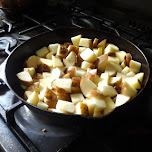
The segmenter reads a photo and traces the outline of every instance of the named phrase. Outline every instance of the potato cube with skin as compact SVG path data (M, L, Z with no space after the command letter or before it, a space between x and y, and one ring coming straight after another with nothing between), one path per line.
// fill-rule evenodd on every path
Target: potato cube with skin
M27 59L26 64L27 64L27 68L31 68L32 67L37 68L38 63L37 65L37 59L35 55L34 55L32 56L31 56Z
M122 83L128 76L119 72L117 72L116 77L122 77Z
M94 82L95 77L97 73L97 69L92 69L86 73L85 76L86 77L90 79L90 80Z
M72 77L72 81L71 92L73 93L77 93L81 92L80 85L81 78L79 77Z
M74 66L71 66L67 67L66 73L69 73L70 74L70 78L77 76L76 75L76 67Z
M109 85L114 86L119 86L122 82L122 77L110 77L109 81Z
M87 47L88 48L92 48L92 39L86 38L80 38L79 45L80 46Z
M49 72L43 72L42 74L42 78L45 79L51 79L51 73Z
M81 54L85 49L86 51L86 47L79 47L79 51L78 54Z
M93 117L102 117L103 115L102 111L101 111L96 108L95 107Z
M75 114L83 115L88 116L89 114L88 108L87 104L83 102L79 102L75 107Z
M140 83L136 77L129 77L124 80L136 89L141 89L141 87Z
M93 63L97 58L93 51L89 48L87 48L87 49L83 51L80 55L82 59L88 62L89 62Z
M40 57L45 57L49 52L48 48L46 46L44 47L43 47L40 49L36 51L36 55Z
M113 97L117 95L117 91L111 86L107 85L100 85L100 87L99 85L97 89L100 91L101 91L101 93L105 96Z
M101 56L97 58L95 65L96 64L97 69L101 70L103 73L105 69L108 62L108 55L107 54L103 54L105 55L101 55Z
M84 76L81 78L80 85L80 87L82 92L85 97L89 91L90 92L92 90L96 89L97 87L92 81Z
M52 64L54 68L57 67L62 67L63 65L62 61L58 58L54 56L52 56Z
M58 46L56 55L64 58L68 55L68 49L65 47L59 44Z
M48 106L48 108L55 108L57 103L57 97L56 100L49 99L45 97L44 98L44 104L45 102Z
M82 101L87 104L89 113L89 116L93 116L95 107L96 105L96 103L90 99L86 99Z
M48 89L52 89L52 80L50 79L40 79L39 82L44 86L50 88Z
M58 100L56 107L57 110L61 110L66 112L69 113L74 113L75 109L75 107L74 103L62 100Z
M107 105L106 109L114 110L113 109L115 108L115 104L111 98L112 97L108 97L104 98L104 99L106 103L106 107Z
M141 72L137 74L133 77L136 77L140 82L141 84L143 82L144 74L145 73Z
M124 51L117 51L119 52L115 52L115 56L119 58L120 63L122 63L124 60L124 56L125 58L126 52Z
M29 97L33 92L34 91L25 91L24 94L24 98L26 101Z
M115 107L118 107L124 104L130 100L130 96L125 95L121 94L118 94L116 98Z
M96 37L93 42L93 48L96 48L98 43L98 39Z
M110 77L111 76L115 76L117 72L116 68L112 65L114 64L108 62L105 69L105 73L108 73Z
M29 97L27 100L27 102L31 104L36 106L38 104L39 100L38 94L34 91Z
M57 49L59 44L57 43L53 44L49 44L48 48L51 53L52 51L52 54L56 54L57 53Z
M31 77L35 74L35 68L33 67L29 68L24 68L24 71L30 72L28 73L32 76Z
M44 110L47 110L49 106L45 103L41 101L40 100L37 104L37 108L38 107Z
M139 72L141 67L141 63L133 60L130 60L129 67L130 67L130 71L132 71L136 73L138 73Z
M54 83L55 83L55 85L59 87L64 89L66 91L70 93L71 93L71 91L72 79L68 78L59 78L57 79L56 79Z
M73 52L77 55L79 51L79 47L78 46L70 45L68 46L68 50L69 54L71 52Z
M33 92L34 91L38 93L39 93L41 89L40 84L39 82L35 82L35 83L26 88L26 91L32 91Z
M33 80L30 74L28 73L30 72L24 71L17 73L17 76L20 81L22 85L29 86L32 84L33 84Z
M71 37L71 40L74 46L79 46L80 38L81 40L82 35L76 35L78 36Z
M104 54L111 54L119 51L119 49L116 45L112 44L108 44L104 51Z
M57 98L58 100L71 101L70 94L70 93L65 90L64 89L57 86L56 87L56 92Z
M97 47L100 48L98 47L102 47L103 51L104 50L106 45L107 39L102 40L100 43L98 43Z
M132 98L133 97L137 94L137 90L127 82L125 80L122 85L121 92L122 95L124 95L128 96Z
M79 102L83 102L84 98L84 96L80 93L76 93L74 94L70 94L71 100L75 105L79 103Z

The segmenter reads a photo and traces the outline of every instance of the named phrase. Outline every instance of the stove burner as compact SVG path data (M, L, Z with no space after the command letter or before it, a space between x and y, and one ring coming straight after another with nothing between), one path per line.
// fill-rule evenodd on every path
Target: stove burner
M17 43L17 40L11 37L0 37L0 50L5 50L5 49L9 42L10 45L10 48L14 47Z

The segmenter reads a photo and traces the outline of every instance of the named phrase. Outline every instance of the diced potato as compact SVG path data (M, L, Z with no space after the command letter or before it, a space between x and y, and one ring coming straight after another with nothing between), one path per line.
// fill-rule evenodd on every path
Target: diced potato
M127 78L124 80L136 89L141 89L141 86L139 80L138 82L138 78L134 77L131 77Z
M26 101L29 97L33 92L34 91L25 91L24 94L24 98Z
M72 77L72 84L71 89L72 93L77 93L81 92L80 85L81 78L79 77Z
M128 96L132 98L133 97L137 94L137 90L135 88L125 81L124 81L122 85L121 94Z
M86 96L88 92L97 88L97 86L89 79L84 76L81 78L80 85L80 87L82 92L84 96Z
M110 77L109 81L109 85L115 86L113 85L118 86L122 83L122 77Z
M85 47L79 47L79 51L78 54L80 54L87 48Z
M48 48L46 46L44 47L43 47L40 49L36 51L36 55L40 57L45 57L49 52Z
M121 72L121 73L126 74L130 72L130 69L127 65Z
M57 86L56 87L56 92L58 100L71 101L70 94L70 93L65 90L64 89Z
M71 100L75 105L79 103L79 102L83 102L84 98L84 96L80 93L76 93L74 94L70 94Z
M125 58L126 52L124 51L117 51L119 52L115 52L115 56L119 58L120 63L122 63L124 60L124 56Z
M75 107L73 103L71 102L66 101L62 100L58 100L56 107L57 110L61 110L66 112L69 113L74 113L75 109Z
M29 97L27 100L27 102L31 104L36 106L38 104L39 100L38 94L34 91Z
M64 89L66 91L70 93L71 91L72 79L68 78L59 78L55 80L55 85L59 87Z
M85 70L86 70L93 64L86 61L83 61L81 64L81 68Z
M54 68L53 70L52 68L51 75L51 79L54 80L58 78L60 78L65 74L58 68Z
M44 85L42 86L49 87L47 88L52 89L52 80L50 79L41 79L38 81L42 84Z
M38 107L42 109L47 110L48 109L48 105L45 103L41 101L40 100L37 104L37 108Z
M98 43L97 47L100 48L98 47L102 47L103 51L104 50L106 45L107 39L102 40L100 43Z
M70 78L77 76L76 75L76 67L74 66L71 66L67 67L66 73L69 73L70 74Z
M83 77L81 76L85 75L86 71L83 69L79 67L76 67L76 76L79 77Z
M134 77L136 74L132 71L129 72L125 75L128 77Z
M66 58L66 60L73 62L75 65L76 61L76 53L73 51L71 51Z
M68 49L65 47L59 44L58 46L56 55L64 58L68 55Z
M54 101L54 98L50 99L49 99L45 97L44 98L44 104L45 102L48 106L47 110L49 108L55 108L57 103L57 99L56 97Z
M115 104L111 98L112 97L108 97L104 98L104 99L106 103L106 107L107 105L106 109L114 110L113 109L115 108Z
M50 52L46 55L46 59L52 59L52 52Z
M130 97L126 95L120 94L118 94L116 98L115 107L118 107L124 104L130 100Z
M79 47L78 46L70 45L68 47L68 52L73 52L77 55L79 51Z
M80 55L82 59L88 62L89 62L93 63L97 58L93 51L89 48L87 48L87 49L83 51Z
M33 80L30 74L28 73L30 72L24 71L17 73L17 76L20 81L22 85L28 86L32 84L33 84Z
M108 62L113 62L111 63L119 64L119 62L120 62L118 57L108 56Z
M109 83L110 78L108 73L103 73L100 75L100 79L98 85L98 86L103 85L108 85Z
M27 66L27 68L31 68L32 67L37 68L37 59L35 55L31 56L30 56L26 62Z
M97 48L93 48L94 53L96 56L97 57L101 56L103 53L103 48L101 47Z
M57 49L59 44L57 43L53 44L49 44L48 48L51 53L52 51L52 54L56 54L57 53Z
M96 63L97 69L101 70L103 72L105 69L108 62L108 55L106 54L102 55L101 56L97 58Z
M82 35L76 35L78 36L71 37L71 40L74 46L79 46L80 38L81 40Z
M93 117L102 117L103 115L102 111L98 110L98 108L95 108L94 111Z
M51 79L51 73L47 72L43 72L42 75L43 79Z
M80 46L87 47L88 48L92 48L92 40L87 38L80 38L79 45Z
M75 107L75 114L83 115L87 115L85 116L89 115L88 107L86 103L82 102L81 102L77 103L77 105Z
M66 67L72 66L75 65L75 62L65 59L63 59L63 62Z
M141 72L137 74L133 77L136 77L140 82L141 84L143 82L144 74L145 73Z
M97 89L100 91L101 91L101 93L105 96L113 97L117 95L117 91L111 86L107 85L100 85L100 87L99 85Z
M104 54L109 54L114 53L119 51L119 49L116 45L112 44L108 44L104 51Z
M95 107L96 105L96 103L90 99L88 100L89 99L85 99L83 102L87 104L89 113L89 116L93 116Z
M52 56L52 64L54 68L57 67L62 67L63 65L62 61L58 58L54 56Z
M24 71L30 72L28 73L32 76L31 77L35 74L35 68L33 67L29 68L24 68Z
M141 67L141 63L137 62L138 61L131 60L129 64L130 70L131 71L136 72L134 73L138 73L139 72Z
M96 37L93 42L93 48L96 48L98 43L98 39Z

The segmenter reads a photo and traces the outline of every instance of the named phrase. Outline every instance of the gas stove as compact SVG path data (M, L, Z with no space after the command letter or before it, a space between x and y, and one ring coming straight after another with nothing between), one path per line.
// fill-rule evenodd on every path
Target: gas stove
M105 125L98 122L91 130L86 128L82 130L79 128L70 128L72 127L63 128L60 126L54 126L51 122L47 122L43 119L36 116L24 105L15 96L7 87L3 81L0 81L0 136L1 134L0 143L0 151L4 151L9 152L14 151L22 152L26 151L35 152L54 152L58 151L60 152L89 151L97 151L97 150L105 152L126 151L137 151L143 149L144 151L150 149L150 142L149 140L152 135L152 96L150 93L151 89L151 76L147 86L138 100L139 100L138 104L131 108L126 113L123 118L111 122L108 127L103 129L101 126ZM51 31L60 27L77 27L81 28L83 27L104 30L125 38L137 45L147 57L151 68L152 64L152 29L143 24L137 24L137 20L130 19L129 17L120 11L117 20L115 17L119 10L113 14L114 9L107 8L109 11L106 15L101 12L96 15L94 9L89 10L74 1L72 5L62 7L62 5L58 6L58 9L49 7L38 14L34 14L30 12L21 14L18 20L14 20L8 19L3 11L1 11L0 37L0 64L4 61L8 55L14 48L32 37L44 32ZM122 18L126 18L126 22L122 22ZM111 11L112 15L108 17Z

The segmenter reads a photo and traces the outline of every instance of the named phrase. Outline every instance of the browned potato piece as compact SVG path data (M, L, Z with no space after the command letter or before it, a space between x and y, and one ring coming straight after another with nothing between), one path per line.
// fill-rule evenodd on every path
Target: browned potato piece
M65 58L68 54L68 50L65 46L59 45L58 44L57 52L56 56L59 56Z
M64 75L63 76L62 78L70 78L70 73L68 73Z
M44 97L44 101L49 107L50 108L55 108L57 103L57 100L48 99Z
M86 97L90 98L94 96L94 97L102 99L106 97L98 90L91 90L91 91L87 93Z
M78 54L79 48L78 46L70 45L69 45L68 49L68 53L70 53L72 51L76 53L77 54Z
M69 46L70 45L71 45L73 44L69 42L65 42L64 45L67 49Z
M80 82L81 78L79 77L72 77L72 82L71 89L72 93L77 93L81 92L80 87Z
M71 101L70 94L70 93L61 88L57 86L56 85L57 96L58 100Z
M41 80L43 78L43 75L40 73L35 73L33 76L33 80L34 82L38 82L40 78Z

